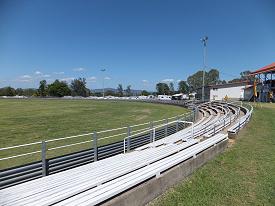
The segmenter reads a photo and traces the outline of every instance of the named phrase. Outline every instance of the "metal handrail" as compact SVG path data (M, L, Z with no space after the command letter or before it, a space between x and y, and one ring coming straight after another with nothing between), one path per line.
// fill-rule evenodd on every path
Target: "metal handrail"
M58 138L46 140L44 141L48 143L49 142L58 141L68 139L79 137L91 135L94 133L92 132L88 133L82 134L79 135L76 135L65 137ZM3 148L0 148L0 151L16 148L21 147L34 145L41 144L41 141L37 142L35 142L19 145L11 146ZM97 134L99 134L114 131L125 129L127 129L127 127L120 127L122 128L117 128L113 129L105 130L97 132ZM135 125L131 125L131 128L148 124L151 122L146 122L148 123L144 123ZM166 118L168 119L175 118L178 116L174 116L175 117ZM181 115L186 115L186 113L185 113ZM159 120L155 121L153 122L158 122ZM164 120L166 120L165 119L161 119Z
M88 140L90 141L84 141L76 143L65 145L51 148L47 149L47 151L56 150L56 149L65 148L72 146L78 145L90 142L94 141L92 140Z
M0 151L11 149L22 147L34 145L39 144L41 144L41 142L32 142L34 143L29 143L25 144L12 146L4 148L0 148Z
M125 133L122 133L118 134L105 137L100 138L97 140L102 140L109 139L114 137L124 135L128 133L123 132ZM126 126L126 128L127 128L127 127Z
M71 136L59 138L47 140L44 141L46 142L51 142L63 140L68 139L79 137L86 136L93 134L94 133L85 133L87 134L83 134Z
M156 127L150 128L146 130L145 130L142 132L132 135L128 136L123 139L123 145L124 149L123 150L125 154L126 150L126 146L125 148L126 139L128 139L134 136L142 134L145 132L149 132L151 131L153 132L152 136L153 135L152 139L154 144L155 140L155 133L156 129L162 128L162 127L170 125L170 124L182 122L183 123L188 123L192 124L192 138L194 135L194 126L193 128L194 123L192 122L180 120L175 120L177 121L174 121L162 124Z
M13 159L13 158L25 156L38 153L41 153L40 149L39 151L37 151L26 153L21 154L13 156L2 158L0 158L0 161L9 159Z
M46 143L64 140L80 137L87 136L94 134L94 132L90 132L92 133L88 133L77 135L76 135L65 137L57 138L43 141ZM64 145L56 147L51 148L47 148L46 151L56 150L57 149L69 147L86 143L91 142L93 142L93 140L87 140L89 141L84 141L76 143ZM35 142L19 145L12 146L4 148L0 148L0 151L2 151L17 148L29 146L41 144L41 140L40 142ZM0 161L3 160L11 159L13 158L20 157L33 154L38 153L38 151L33 151L35 152L25 153L21 154L3 158L0 159ZM126 129L129 127L119 127L121 128L117 128L105 130L97 132L97 134L100 134ZM117 136L121 136L126 134L128 133L123 132L123 133L112 135L105 137L104 137L97 139L97 141L102 140L109 139ZM141 134L145 132L147 128L143 129L141 129L133 131L134 135L136 135ZM147 123L143 123L130 126L132 128L145 125L148 124L152 123L150 122L145 122ZM188 115L190 112L187 113L184 113L180 115L175 116L168 118L167 119L178 118L176 117ZM165 119L160 119L162 120L153 121L154 123L159 122L165 120ZM139 131L144 131L140 133L135 133Z

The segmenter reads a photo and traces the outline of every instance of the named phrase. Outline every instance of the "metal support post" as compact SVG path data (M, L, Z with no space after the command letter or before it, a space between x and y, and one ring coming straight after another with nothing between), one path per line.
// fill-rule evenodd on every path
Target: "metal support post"
M168 135L168 119L166 117L165 124L165 137L169 136Z
M184 123L191 124L192 128L191 129L191 137L194 138L194 123L193 122L180 120L179 122Z
M93 134L93 142L94 156L94 162L98 160L98 154L97 139L97 134L95 131Z
M153 122L150 122L150 144L153 140Z
M179 130L179 117L177 115L176 119L177 117L176 124L176 132L180 131Z
M129 152L131 148L130 149L131 140L131 136L130 138L131 134L131 128L132 127L128 126L127 131L128 138L127 139L127 152Z
M238 131L239 133L240 129L240 121L239 119Z
M216 125L214 123L214 136L216 133Z
M155 148L155 128L153 128L153 142Z
M45 141L42 141L41 146L41 151L42 167L42 176L47 176L48 174L48 163L46 155L47 148L46 143Z

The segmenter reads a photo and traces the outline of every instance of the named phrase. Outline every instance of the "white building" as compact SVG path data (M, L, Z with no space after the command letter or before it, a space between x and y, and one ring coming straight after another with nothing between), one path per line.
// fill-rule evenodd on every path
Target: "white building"
M172 96L168 95L158 95L157 99L162 100L171 100L172 98Z
M244 99L244 90L246 86L249 83L245 82L241 82L237 83L231 83L219 85L211 85L210 88L210 100L221 100L225 98L226 96L230 99L234 99L238 100L240 99Z
M172 95L172 100L179 100L188 99L188 95L187 94L179 93L181 94L176 94Z

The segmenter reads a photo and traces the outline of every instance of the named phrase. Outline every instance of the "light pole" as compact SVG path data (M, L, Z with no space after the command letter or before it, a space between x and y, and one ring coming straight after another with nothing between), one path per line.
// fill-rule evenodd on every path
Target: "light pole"
M104 73L106 70L107 69L102 69L100 70L103 74L103 99L105 97L104 92L104 82L105 76L104 78Z
M202 42L204 47L203 50L203 72L202 87L202 101L204 101L205 93L204 91L205 87L205 78L206 62L206 50L208 37L206 36L202 38L201 41Z

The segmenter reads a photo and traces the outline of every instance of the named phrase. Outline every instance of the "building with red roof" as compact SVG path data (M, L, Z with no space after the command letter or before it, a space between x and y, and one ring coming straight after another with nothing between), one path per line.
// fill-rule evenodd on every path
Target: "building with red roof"
M254 93L254 87L250 87L246 88L244 93L245 100L252 101L250 100L255 100L263 102L273 102L275 101L274 97L275 91L275 62L273 62L273 63L263 67L249 74L249 76L255 76L256 82L257 80L256 92L255 91ZM255 93L258 95L256 96L255 97Z

